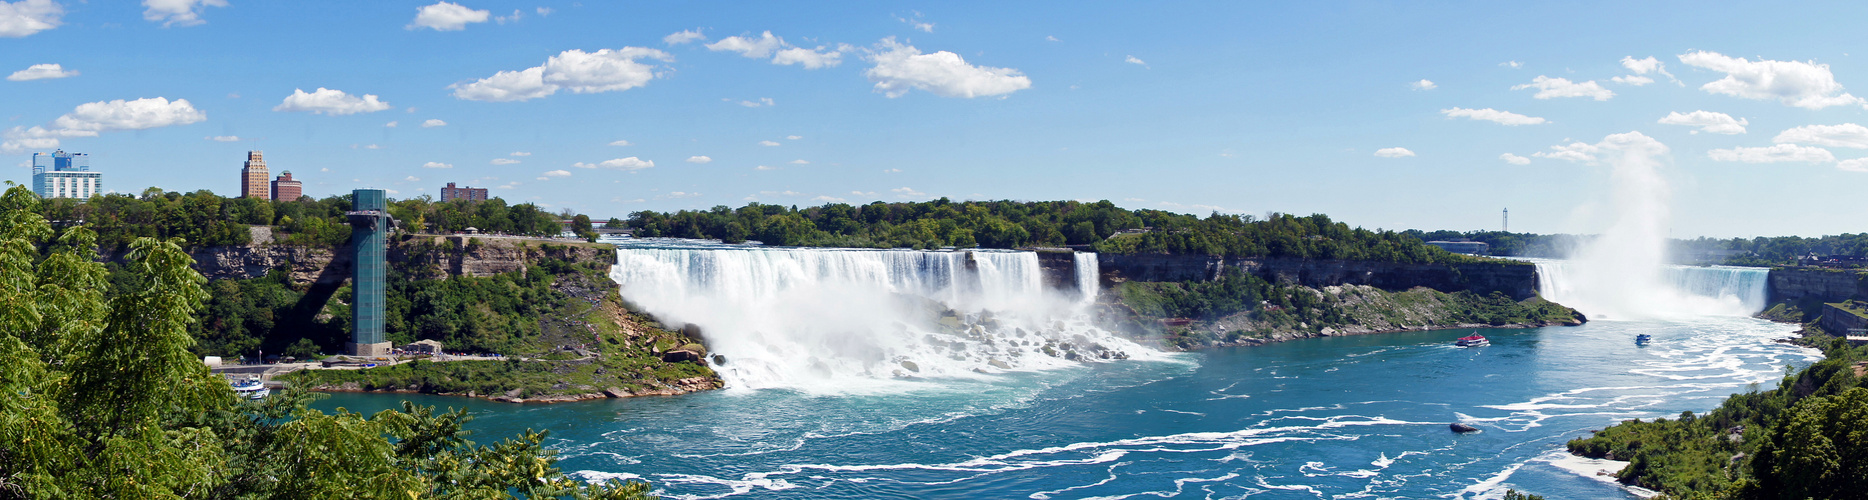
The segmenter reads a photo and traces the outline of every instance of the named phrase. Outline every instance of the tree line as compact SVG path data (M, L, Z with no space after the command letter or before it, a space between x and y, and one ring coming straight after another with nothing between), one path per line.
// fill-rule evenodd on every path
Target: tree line
M306 406L314 396L290 389L258 402L239 397L189 350L197 342L189 327L209 297L180 238L137 237L129 241L122 265L129 277L115 281L96 253L100 233L84 225L55 226L42 215L39 197L16 185L0 195L0 498L148 498L152 499L317 498L648 498L648 484L613 481L593 485L563 474L543 432L532 432L484 446L468 440L466 411L437 412L412 405L368 415L341 410L331 415Z
M673 212L637 211L626 222L638 236L717 239L730 244L756 240L767 245L896 248L1008 248L1086 245L1100 252L1132 254L1137 253L1197 254L1230 257L1282 257L1420 263L1455 261L1464 258L1423 244L1418 238L1391 231L1356 229L1322 215L1300 216L1273 213L1262 220L1253 216L1213 213L1206 217L1148 209L1126 210L1106 200L1090 203L1074 201L1021 202L1017 201L953 201L943 198L926 202L885 203L880 201L860 206L838 203L802 208L753 202L736 209L726 206Z

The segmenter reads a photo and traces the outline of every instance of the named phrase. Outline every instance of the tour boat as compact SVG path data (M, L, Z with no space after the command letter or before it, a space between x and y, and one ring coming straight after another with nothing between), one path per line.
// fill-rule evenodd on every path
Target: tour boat
M1651 341L1652 336L1648 334L1639 334L1635 339L1636 345L1644 345Z
M234 384L233 388L238 396L249 399L262 399L266 397L270 394L270 389L266 388L261 380L257 377L250 377Z
M1489 345L1489 341L1484 336L1480 335L1475 332L1473 335L1459 338L1456 342L1456 345L1463 347L1473 347Z

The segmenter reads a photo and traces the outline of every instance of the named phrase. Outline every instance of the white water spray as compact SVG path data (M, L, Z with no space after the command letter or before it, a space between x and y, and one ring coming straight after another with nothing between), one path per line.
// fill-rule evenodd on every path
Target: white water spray
M1594 319L1660 319L1715 315L1749 315L1763 308L1764 271L1739 268L1716 268L1698 269L1672 265L1666 260L1671 191L1663 174L1663 160L1669 149L1659 142L1638 132L1609 135L1597 145L1575 144L1571 148L1592 155L1600 153L1611 166L1612 222L1597 238L1577 249L1567 262L1539 262L1540 294L1548 299L1576 308Z
M1095 254L1078 254L1076 275L1082 296L1059 293L1044 287L1036 253L1001 251L940 251L776 248L700 244L678 240L638 240L622 246L612 274L625 298L672 326L696 324L723 361L714 367L732 388L784 387L814 392L889 390L915 378L978 377L1005 371L1076 365L1086 360L1116 359L1150 351L1091 325L1088 299L1096 294Z

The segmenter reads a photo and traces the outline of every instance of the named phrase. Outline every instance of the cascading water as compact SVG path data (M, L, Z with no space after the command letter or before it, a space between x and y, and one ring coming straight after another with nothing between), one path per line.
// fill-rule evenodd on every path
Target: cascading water
M1719 316L1749 316L1762 310L1767 304L1768 269L1724 266L1697 267L1693 266L1665 266L1660 269L1658 285L1635 303L1603 302L1601 296L1591 293L1587 283L1576 281L1578 263L1571 261L1534 259L1539 275L1539 293L1543 298L1578 309L1593 318L1598 314L1604 319L1620 319L1644 317Z
M814 392L844 392L883 388L921 377L977 377L1004 371L1074 365L1085 360L1122 358L1149 351L1090 324L1089 301L1046 289L1035 253L1004 251L934 251L780 248L711 244L686 240L646 239L619 243L618 262L611 274L625 298L672 326L697 325L722 361L714 367L732 388L786 387ZM1095 297L1095 254L1079 254L1076 278L1084 296Z
M1092 252L1076 252L1074 256L1076 285L1081 293L1081 300L1086 303L1095 301L1100 290L1100 269L1098 259L1098 255Z

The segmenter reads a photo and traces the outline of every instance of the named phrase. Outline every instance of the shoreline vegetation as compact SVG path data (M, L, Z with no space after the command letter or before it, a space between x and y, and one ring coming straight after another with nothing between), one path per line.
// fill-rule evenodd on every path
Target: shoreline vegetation
M557 467L556 452L546 447L546 432L532 430L487 446L474 443L464 425L471 417L463 410L444 412L412 405L367 415L345 411L326 413L306 406L316 395L288 388L260 402L241 398L189 350L196 343L189 326L208 301L207 279L194 269L183 239L140 237L127 241L117 281L97 253L98 233L83 225L55 226L38 213L40 199L23 186L12 186L0 195L0 409L0 496L34 498L493 498L517 495L528 498L651 499L647 482L609 480L597 484L570 477Z

